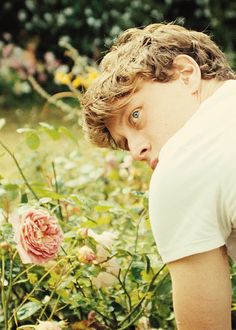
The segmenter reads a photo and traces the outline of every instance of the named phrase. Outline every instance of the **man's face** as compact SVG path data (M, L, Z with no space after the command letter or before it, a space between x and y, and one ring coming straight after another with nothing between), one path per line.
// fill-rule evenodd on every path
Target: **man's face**
M161 148L174 133L184 125L184 124L191 116L195 112L199 105L196 99L189 90L186 84L181 79L177 79L166 83L141 81L141 87L132 97L127 106L121 111L119 115L111 120L107 125L108 130L117 144L121 149L128 150L135 160L145 161L154 169L158 162L158 156Z

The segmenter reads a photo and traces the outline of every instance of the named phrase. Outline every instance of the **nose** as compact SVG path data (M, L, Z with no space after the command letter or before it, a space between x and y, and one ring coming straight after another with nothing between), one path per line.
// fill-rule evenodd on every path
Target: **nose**
M151 149L151 145L150 144L146 142L141 142L143 143L136 143L129 145L130 152L131 154L133 159L136 160L140 161L144 161L149 159L149 154Z

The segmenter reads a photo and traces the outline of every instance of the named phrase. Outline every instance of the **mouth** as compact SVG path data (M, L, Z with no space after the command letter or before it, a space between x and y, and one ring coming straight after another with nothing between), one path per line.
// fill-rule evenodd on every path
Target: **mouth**
M155 169L158 163L158 159L156 158L150 161L150 166L152 169L153 171Z

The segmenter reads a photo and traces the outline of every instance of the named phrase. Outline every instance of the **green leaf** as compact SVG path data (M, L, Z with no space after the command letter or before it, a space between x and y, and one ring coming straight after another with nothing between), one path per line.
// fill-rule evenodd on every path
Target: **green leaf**
M28 197L26 193L23 193L21 196L21 203L25 203L23 204L28 203Z
M26 132L25 138L26 142L27 145L30 149L35 150L39 147L40 143L40 139L38 135L39 134L37 134L33 132Z
M36 302L28 302L25 304L18 310L17 315L17 316L20 321L26 319L37 312L41 307L42 305L42 303L38 301Z
M49 136L52 140L59 140L60 138L60 133L55 129L53 130L45 129L45 131Z
M146 262L146 272L149 273L151 268L151 265L149 257L147 255L145 256Z
M66 197L66 195L62 195L48 189L44 189L33 185L34 190L39 196L41 198L45 197L46 198L57 199L55 200L61 199Z
M97 219L97 224L100 225L109 225L107 224L111 223L112 219L113 218L111 214L106 214L108 213L104 214Z
M65 127L64 126L60 126L59 128L59 132L63 134L77 144L78 144L78 140L72 132Z
M97 212L101 212L108 211L111 207L112 206L104 205L98 205L96 206L95 207L95 211Z
M53 126L49 124L44 122L40 122L39 124L48 135L51 139L56 140L60 139L60 133L57 128L56 128Z
M10 200L13 200L17 198L18 196L18 189L19 189L18 185L14 184L8 184L1 187L4 187L5 191L8 193ZM1 191L1 195L3 192L4 191Z
M103 201L99 203L100 204L95 206L95 211L100 212L105 212L109 210L113 207L115 206L110 204L110 203L106 201Z
M28 282L28 281L27 277L26 279L22 279L15 282L14 281L14 285L22 283Z
M5 190L10 191L14 191L18 189L18 185L14 184L8 184L4 185Z
M33 273L27 273L27 278L28 276L29 281L31 284L35 284L38 280L37 274Z

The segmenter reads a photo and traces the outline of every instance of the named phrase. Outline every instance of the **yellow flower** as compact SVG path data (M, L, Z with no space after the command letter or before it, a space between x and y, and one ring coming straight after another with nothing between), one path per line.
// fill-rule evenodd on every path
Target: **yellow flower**
M92 80L96 79L99 75L99 72L95 70L94 71L90 71L88 75L88 79Z
M71 73L66 73L61 71L57 71L55 74L55 81L60 84L63 84L68 85L70 83L71 79Z
M77 87L82 86L86 89L90 86L94 79L95 79L99 76L99 72L92 67L87 67L87 72L89 72L85 75L80 75L76 76L74 80L72 82L72 86L75 88L79 88Z
M94 70L95 71L90 71L87 76L87 80L88 79L90 83L98 77L100 76L98 75L100 75L98 71Z
M77 88L82 85L82 78L81 80L82 77L78 75L72 82L72 86L75 88Z

